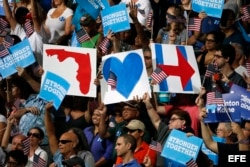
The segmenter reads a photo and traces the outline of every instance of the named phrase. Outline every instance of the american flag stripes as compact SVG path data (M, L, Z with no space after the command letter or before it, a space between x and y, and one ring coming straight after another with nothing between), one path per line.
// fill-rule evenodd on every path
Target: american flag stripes
M155 151L160 152L162 151L162 147L160 143L156 141L152 140L149 146L149 148Z
M199 18L189 18L188 25L187 24L187 29L191 31L200 31L201 23L201 19Z
M247 73L249 77L250 75L250 62L247 62L246 65Z
M2 44L0 44L0 57L5 57L3 56L9 55L9 52L7 48Z
M0 30L3 30L9 26L7 25L9 25L7 21L6 21L2 18L0 18Z
M110 85L112 90L114 90L116 88L117 78L115 74L111 71L110 72L109 77L107 83L107 85Z
M22 141L23 147L23 151L25 155L29 155L28 154L30 150L30 138L28 137Z
M153 79L154 80L158 83L157 84L161 82L168 77L167 76L167 75L161 68L157 67L151 75L151 76Z
M146 24L147 27L152 27L153 21L153 11L152 9L148 15L147 21Z
M207 104L219 104L223 105L224 104L224 100L223 100L221 92L217 91L215 92L211 92L207 93Z
M243 21L248 21L246 20L250 19L250 6L249 5L247 6L243 6L242 9L243 16L241 16L241 17Z
M108 38L104 38L104 40L100 42L99 47L102 51L103 54L107 54L111 47L112 47L112 43Z
M82 43L90 39L90 38L87 32L82 28L76 32L77 38L80 44L81 43Z
M46 161L41 158L40 157L39 155L35 154L34 153L33 163L33 167L45 167L46 165Z
M189 167L198 167L197 163L195 162L193 158L191 159L187 162L186 161L186 166Z
M32 35L34 31L34 27L32 26L31 21L26 21L24 25L24 30L26 34L26 35L28 38Z
M218 68L214 65L216 64L208 64L205 74L205 77L212 77L212 75L216 72L216 68Z
M3 45L7 48L11 47L12 46L14 42L14 38L12 38L12 37L8 35L6 36L5 37L2 43L3 43Z

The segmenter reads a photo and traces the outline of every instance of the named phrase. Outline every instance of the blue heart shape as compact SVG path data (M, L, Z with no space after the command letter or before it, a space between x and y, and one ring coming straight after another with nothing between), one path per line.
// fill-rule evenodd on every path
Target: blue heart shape
M139 54L133 52L128 54L123 61L122 63L120 59L119 59L115 57L111 57L106 60L103 65L103 75L105 80L107 81L109 77L110 71L111 71L115 74L117 78L116 85L116 89L120 94L126 98L128 98L133 90L135 86L140 79L140 77L143 71L143 61Z

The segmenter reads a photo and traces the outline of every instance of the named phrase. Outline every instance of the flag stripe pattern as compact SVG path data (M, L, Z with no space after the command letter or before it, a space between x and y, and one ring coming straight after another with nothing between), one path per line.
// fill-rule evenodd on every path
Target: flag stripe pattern
M186 161L186 166L189 167L198 167L197 163L192 159L190 159L187 163Z
M100 42L99 47L102 51L103 54L107 54L109 50L110 50L112 46L112 42L107 38L104 38L104 40Z
M2 44L0 44L0 57L5 57L3 56L9 55L9 52L7 48Z
M23 145L23 151L25 155L29 155L28 154L30 150L30 138L28 137L22 141Z
M217 92L211 92L207 93L207 104L224 104L224 100L223 100L221 92L215 91Z
M107 83L107 85L110 85L112 90L114 90L116 87L117 82L117 78L115 74L111 71L110 72L109 77Z
M34 31L34 27L32 26L31 21L26 21L24 25L24 30L26 34L26 35L28 38L32 35Z
M34 153L33 163L33 167L45 167L46 165L46 161L41 158L40 157L39 155L35 154Z
M247 73L250 77L250 62L247 62L246 65Z
M87 32L82 28L76 32L77 38L80 44L81 43L82 43L90 39L90 38Z
M214 63L212 64L208 64L205 74L205 77L212 77L213 74L218 71L218 66Z
M189 18L188 26L188 30L193 31L200 31L201 23L201 19L199 18Z
M9 25L7 21L6 21L2 18L0 18L0 30L3 30L9 26L7 25Z
M250 6L243 6L242 9L243 16L241 17L243 21L248 21L246 20L250 19Z
M162 82L163 80L167 78L167 75L161 68L157 67L151 75L152 78L158 83Z
M162 147L160 143L156 141L152 140L149 146L149 148L155 151L160 152L162 151Z
M151 27L153 23L153 12L152 9L148 15L146 26L149 27Z
M2 43L3 43L3 44L6 48L10 48L13 44L14 42L14 38L12 38L12 37L8 35L6 36L5 37Z

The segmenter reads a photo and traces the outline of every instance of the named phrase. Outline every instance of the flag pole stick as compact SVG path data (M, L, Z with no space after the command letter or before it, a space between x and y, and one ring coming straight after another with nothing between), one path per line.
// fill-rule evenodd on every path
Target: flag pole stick
M230 115L229 116L228 109L225 105L225 103L222 105L224 106L224 110L225 110L228 117L231 123L232 122L233 122Z

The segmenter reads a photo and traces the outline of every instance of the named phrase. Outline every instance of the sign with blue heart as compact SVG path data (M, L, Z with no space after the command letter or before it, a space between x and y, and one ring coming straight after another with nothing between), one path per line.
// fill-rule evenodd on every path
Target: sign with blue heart
M103 57L102 61L103 61L102 67L103 79L101 82L102 101L106 104L116 103L118 102L131 100L134 96L139 95L137 96L142 97L144 93L148 92L150 95L150 87L148 78L144 61L143 53L141 49L136 50L108 55Z

